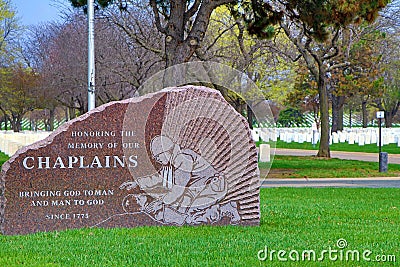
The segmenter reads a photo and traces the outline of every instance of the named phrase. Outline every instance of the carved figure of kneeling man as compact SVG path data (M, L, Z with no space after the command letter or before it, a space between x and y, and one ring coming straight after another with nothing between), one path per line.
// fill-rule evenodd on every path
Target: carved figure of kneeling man
M237 202L227 202L222 206L216 203L222 199L227 194L227 185L225 177L219 172L199 154L190 149L182 149L169 138L165 136L156 136L151 141L150 148L153 158L163 166L156 174L138 178L134 181L129 181L122 184L119 188L129 190L138 186L149 195L144 203L141 198L142 209L157 220L166 223L172 223L180 225L184 223L193 224L212 222L220 220L223 216L227 216L231 218L231 223L236 223L241 220L237 210Z

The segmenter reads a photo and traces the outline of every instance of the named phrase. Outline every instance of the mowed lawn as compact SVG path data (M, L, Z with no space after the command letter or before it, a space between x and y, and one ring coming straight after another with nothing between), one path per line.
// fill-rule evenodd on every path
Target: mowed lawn
M5 162L10 158L8 156L1 152L0 153L0 168L2 166L4 162Z
M330 150L333 151L361 152L368 153L379 153L379 147L375 144L367 144L363 146L359 146L358 144L338 143L335 143L330 145ZM309 142L299 143L293 142L289 143L279 140L270 144L277 148L299 149L312 150L318 150L319 146L319 143L314 146ZM397 146L397 144L382 145L382 152L386 152L390 154L400 154L400 147ZM257 146L258 145L265 142L257 142Z
M271 163L259 163L261 178L340 178L347 177L351 178L364 177L380 177L384 176L391 177L400 177L400 164L388 164L388 172L379 172L379 163L375 162L368 162L353 160L344 160L333 158L328 159L315 157L291 156L285 156L275 155L271 167Z
M239 227L235 226L215 227L142 227L130 229L86 229L34 234L23 236L0 236L0 266L395 266L400 260L400 241L399 236L400 214L400 189L372 189L304 188L300 189L288 188L261 188L261 225L257 227ZM359 255L358 261L355 252ZM312 251L316 254L314 259Z

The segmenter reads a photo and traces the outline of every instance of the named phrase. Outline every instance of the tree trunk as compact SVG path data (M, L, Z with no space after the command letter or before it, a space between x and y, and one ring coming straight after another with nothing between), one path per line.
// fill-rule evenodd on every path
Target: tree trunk
M167 68L175 65L183 63L188 61L193 54L194 50L192 53L190 47L185 43L187 42L177 40L172 38L171 36L167 36L166 39L165 43L166 65Z
M386 111L384 112L385 114L385 127L387 128L391 128L393 123L393 119L392 112L390 111Z
M338 131L339 110L338 105L338 100L336 96L332 95L332 129L331 128L332 133Z
M332 132L342 131L343 129L343 109L345 97L343 96L338 96L332 95Z
M79 113L78 116L85 114L87 111L88 113L88 107L87 105L81 106L83 105L79 106L79 108L77 109Z
M352 125L352 109L350 106L349 111L349 126L351 129Z
M49 124L49 130L52 131L54 130L54 126L55 114L55 107L51 107L53 108L50 108Z
M69 120L76 118L75 108L68 108L69 112Z
M247 106L247 119L249 126L250 129L253 129L253 112L250 106L248 104Z
M391 128L393 123L393 119L394 117L397 113L400 107L400 101L398 101L394 107L391 110L385 111L385 124L386 128Z
M11 119L12 127L14 132L20 132L22 129L21 123L22 119L22 116L18 115L12 115L12 121Z
M343 125L344 109L344 105L341 105L340 110L339 108L338 125L338 131L343 131L344 125Z
M323 69L323 67L319 67L318 88L320 103L320 125L321 133L319 149L317 157L323 157L330 158L330 145L329 141L330 137L329 114L329 105L328 96L325 77L326 72Z
M65 117L66 122L69 121L70 118L69 113L69 108L66 107L64 111Z
M338 110L333 108L333 104L332 106L332 122L331 133L336 132L338 132L338 120L339 114Z
M35 120L31 120L31 126L32 124L31 129L33 131L37 131L37 121Z
M362 116L363 128L367 128L368 124L368 115L367 106L367 102L366 100L362 100Z
M17 125L16 127L16 122L14 118L12 118L10 122L11 122L11 129L15 132L19 132Z
M321 128L320 127L319 111L319 105L313 105L313 112L314 120L317 126L317 129Z

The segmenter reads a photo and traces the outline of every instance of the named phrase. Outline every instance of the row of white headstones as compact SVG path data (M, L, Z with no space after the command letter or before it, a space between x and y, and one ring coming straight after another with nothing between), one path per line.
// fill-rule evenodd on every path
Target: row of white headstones
M280 140L289 143L293 142L300 143L308 142L314 144L318 143L320 137L320 133L317 129L303 128L256 128L250 131L254 141L275 142L279 139ZM360 147L368 144L374 144L379 145L379 128L347 128L342 131L332 133L330 136L330 144L339 143L358 144ZM381 137L381 145L396 144L400 148L400 128L382 128ZM260 144L259 149L259 162L270 162L271 148L269 144Z
M254 141L275 142L279 139L280 140L289 143L293 142L298 143L302 143L307 142L315 144L319 141L320 132L314 129L308 128L254 128L251 132ZM0 151L7 155L11 156L20 148L46 138L51 132L33 132L27 131L16 133L9 131L0 131ZM379 144L379 135L378 128L347 128L342 131L332 133L330 137L330 143L340 143L357 144L361 146L368 144ZM382 128L382 145L392 144L393 143L400 147L400 128Z
M9 131L0 131L0 151L9 156L12 156L19 149L26 146L43 139L47 137L51 132L33 132L27 131L16 133Z
M320 135L319 131L308 128L256 128L251 131L253 140L267 142L280 140L289 143L293 142L298 143L310 142L315 144L319 141ZM330 136L330 144L337 143L357 144L361 146L369 144L375 144L379 145L379 128L347 128L342 131L332 133ZM400 147L400 128L382 128L381 142L382 145L395 144Z

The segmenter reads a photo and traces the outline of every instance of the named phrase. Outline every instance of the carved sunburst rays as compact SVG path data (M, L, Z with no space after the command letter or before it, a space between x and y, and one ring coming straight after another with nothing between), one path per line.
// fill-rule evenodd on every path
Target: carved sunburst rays
M256 200L258 192L255 194L259 185L259 181L257 163L257 156L253 145L250 141L250 136L246 121L217 93L206 92L194 89L183 92L172 92L168 93L165 105L164 121L162 125L161 134L169 137L182 148L187 148L192 150L199 154L204 158L215 168L223 174L227 180L228 188L227 201L230 199L238 200L242 199L247 203L252 202L249 198Z

